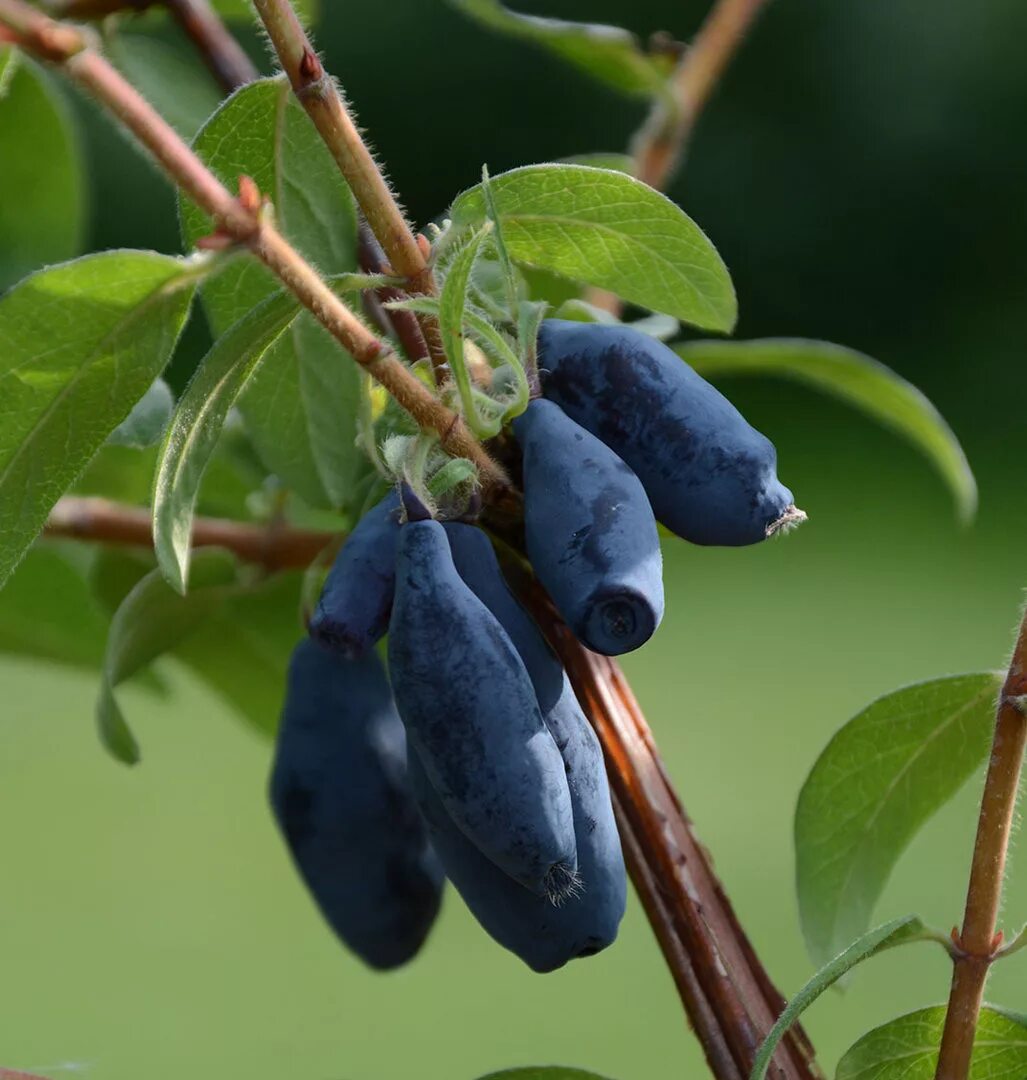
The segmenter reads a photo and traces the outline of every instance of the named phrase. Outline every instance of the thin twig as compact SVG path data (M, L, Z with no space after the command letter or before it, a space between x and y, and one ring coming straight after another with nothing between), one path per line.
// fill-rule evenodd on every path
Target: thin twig
M696 122L728 64L767 0L718 0L679 62L669 82L673 106L663 103L656 104L648 121L636 136L632 148L636 177L658 190L665 190L682 160Z
M164 171L215 223L216 233L249 250L266 265L360 365L364 367L422 427L435 430L446 450L475 462L485 491L507 488L506 474L471 434L460 416L445 406L343 302L262 213L252 180L240 185L241 198L233 197L177 134L114 67L90 47L87 38L76 28L50 19L21 0L0 0L0 20L18 35L20 47L60 66L117 118L155 158Z
M428 260L430 248L415 235L361 134L334 80L325 70L289 0L254 0L254 5L266 29L283 70L289 79L297 98L306 110L350 187L371 229L384 251L393 274L407 281L407 292L433 296L436 292L432 270ZM438 382L443 382L446 362L436 319L422 315L420 322Z
M962 931L955 942L958 949L935 1080L968 1080L978 1020L989 970L1003 941L996 932L1011 832L1027 742L1027 616L1025 612L1005 683L1000 696L992 751L983 795Z
M193 548L219 547L232 552L241 559L271 571L306 568L337 536L328 532L287 527L247 524L231 520L199 517L194 520L192 543ZM44 531L45 536L151 549L153 544L152 518L148 510L126 506L100 498L66 496L59 500L50 515Z
M225 91L230 92L258 78L259 73L250 59L213 9L207 0L163 0L166 7L192 42L214 77Z

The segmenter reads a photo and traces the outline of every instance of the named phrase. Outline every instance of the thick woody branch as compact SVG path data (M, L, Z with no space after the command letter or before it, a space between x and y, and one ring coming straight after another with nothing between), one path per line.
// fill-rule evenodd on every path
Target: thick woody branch
M167 175L212 219L219 234L248 249L265 264L359 364L377 379L422 428L434 429L448 452L472 460L478 468L484 489L503 488L507 483L505 473L490 457L457 414L444 405L338 297L318 274L263 215L252 181L240 186L245 198L235 198L151 106L103 57L89 47L85 36L74 27L55 22L19 0L0 0L0 21L15 32L22 47L44 59L62 65L69 75L112 113L154 157Z
M1027 742L1027 617L1025 613L999 702L991 757L985 782L962 930L955 941L957 949L949 1003L935 1080L965 1080L969 1075L977 1026L989 970L1000 949L1003 937L996 932L1010 839Z
M419 242L361 134L334 80L325 70L289 0L254 0L254 5L265 27L283 69L289 79L297 98L306 110L352 191L374 235L382 247L393 274L406 279L408 292L433 296L435 287L426 244ZM443 381L445 358L435 319L421 316L420 322L438 380Z

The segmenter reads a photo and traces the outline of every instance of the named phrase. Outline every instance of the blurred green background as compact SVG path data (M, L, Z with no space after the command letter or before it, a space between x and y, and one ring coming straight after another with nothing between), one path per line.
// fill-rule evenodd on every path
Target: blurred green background
M981 514L972 529L960 530L939 480L912 450L843 408L794 387L737 381L727 391L778 444L784 477L812 519L800 532L757 549L718 551L667 545L668 616L657 638L625 663L679 788L754 941L781 988L790 995L809 975L793 897L792 810L802 779L833 730L872 698L910 680L1001 665L1027 581L1027 501L1024 496L1027 305L1027 144L1020 135L1027 106L1027 7L1012 0L832 3L777 0L766 13L699 125L687 169L672 193L711 235L733 272L741 302L740 336L799 335L836 340L874 355L921 385L962 438L981 485ZM480 932L452 891L425 954L400 974L372 976L338 948L300 889L263 802L269 748L181 669L164 665L175 692L167 701L135 688L124 694L146 758L130 772L101 753L91 721L95 679L30 662L0 660L6 706L0 713L0 1064L112 1080L221 1076L254 1080L465 1080L507 1065L556 1062L591 1068L616 1080L699 1078L706 1072L638 905L633 902L617 946L549 977L533 976ZM488 163L492 171L583 151L621 149L640 111L531 48L481 33L437 0L398 0L376 6L325 0L320 40L415 218L429 220ZM867 1027L946 996L948 963L937 947L921 946L879 958L810 1011L808 1027L827 1067ZM147 164L85 109L92 190L90 249L123 245L178 249L173 200ZM944 930L960 919L979 783L977 779L916 841L881 900L879 921L915 910ZM519 9L690 35L707 5L689 0L520 0ZM996 970L989 997L1027 1011L1023 956ZM1027 920L1027 861L1015 857L1005 914L1008 930ZM203 345L202 330L189 334L175 368L184 375Z

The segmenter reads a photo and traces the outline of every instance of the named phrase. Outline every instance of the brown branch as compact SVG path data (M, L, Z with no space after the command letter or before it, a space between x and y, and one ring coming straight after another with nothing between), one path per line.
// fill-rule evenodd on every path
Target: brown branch
M988 971L1003 941L996 932L1011 832L1027 742L1027 616L1025 612L1006 679L1000 696L991 756L983 795L962 931L956 937L957 955L935 1080L967 1080Z
M232 552L241 559L269 570L306 568L337 537L328 532L295 528L245 524L236 521L201 517L194 520L192 547L219 547ZM152 518L147 510L122 505L105 499L67 496L59 500L51 513L44 530L44 536L152 549L153 544Z
M386 309L382 306L381 316L396 335L410 363L430 358L428 345L417 317L408 311ZM358 261L364 273L373 274L385 272L387 265L385 255L366 222L362 218L358 232ZM381 305L406 298L406 293L395 287L384 287L374 290L374 294Z
M170 12L205 62L211 73L225 91L230 92L258 78L259 73L250 59L213 9L207 0L163 0L164 5Z
M250 250L296 297L360 365L364 367L423 428L436 430L446 451L476 463L486 493L507 488L506 474L473 436L460 416L443 404L343 302L262 213L252 181L240 182L241 198L234 198L177 134L114 67L90 47L86 36L71 25L55 22L20 0L0 0L0 20L18 35L20 46L41 58L59 65L121 122L154 157L167 175L215 222L216 234Z
M406 279L408 291L415 294L434 295L436 290L432 270L428 261L429 247L419 241L398 204L382 172L363 139L335 82L325 70L289 0L254 0L254 4L269 36L283 70L289 79L297 98L306 110L350 187L371 229L384 251L393 274ZM443 383L446 361L436 319L420 315L419 320L430 354L437 381Z
M664 769L644 716L616 661L586 651L536 591L530 594L533 608L562 659L575 690L603 745L632 879L650 919L688 1015L716 1080L746 1080L761 1042L783 1008L783 1000L757 958L740 925ZM771 1075L777 1080L813 1080L820 1077L808 1040L800 1029L792 1029L776 1055Z
M666 188L680 164L696 122L728 64L767 0L718 0L685 52L670 80L673 107L663 103L656 105L648 121L636 136L632 148L637 177L658 190Z

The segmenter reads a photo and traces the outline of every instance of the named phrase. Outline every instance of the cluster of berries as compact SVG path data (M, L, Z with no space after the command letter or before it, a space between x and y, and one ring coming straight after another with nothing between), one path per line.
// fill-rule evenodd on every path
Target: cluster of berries
M537 971L550 971L612 943L626 906L626 875L600 747L559 661L506 583L488 534L464 520L440 522L406 491L389 495L358 524L333 566L304 640L294 653L271 785L272 804L298 869L330 924L347 945L374 968L403 964L419 950L438 912L444 878L450 879L487 933ZM593 651L615 656L638 647L656 631L664 609L657 521L694 543L738 545L760 541L800 515L776 475L775 449L728 401L663 345L630 329L548 320L538 336L543 392L511 426L523 455L525 548L535 572L574 634ZM389 679L373 649L388 632Z

